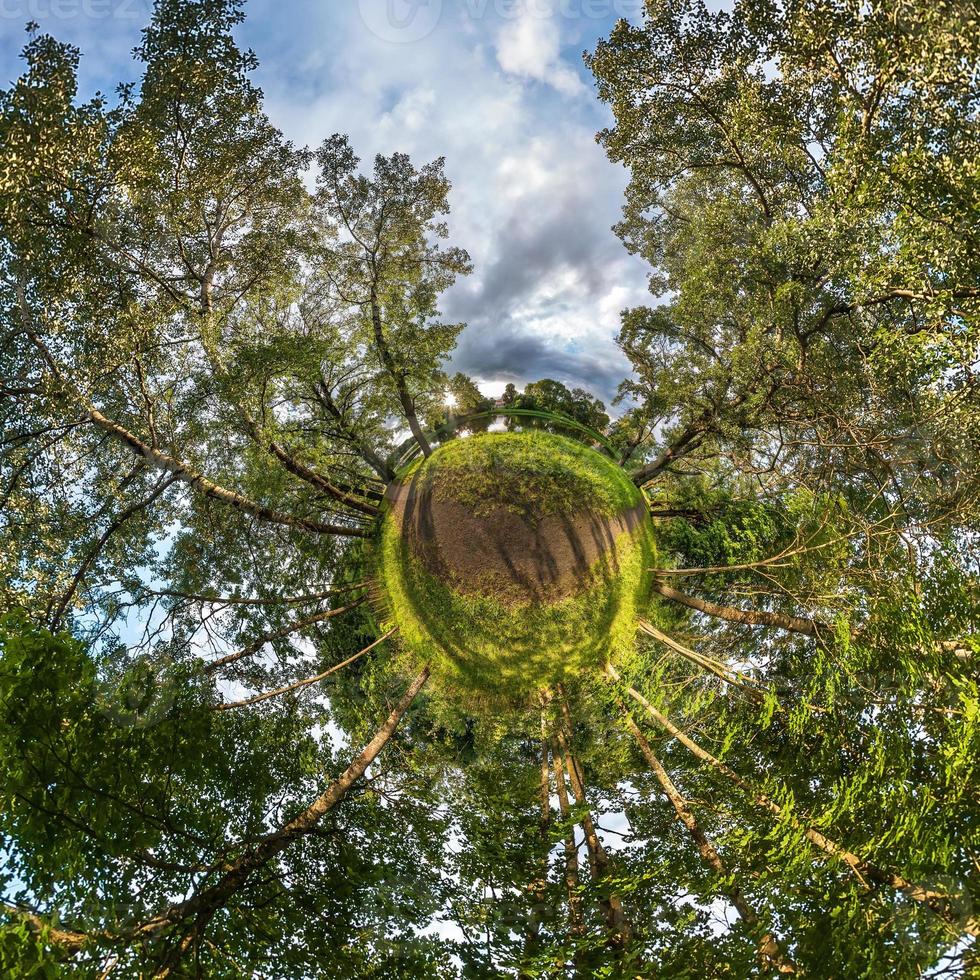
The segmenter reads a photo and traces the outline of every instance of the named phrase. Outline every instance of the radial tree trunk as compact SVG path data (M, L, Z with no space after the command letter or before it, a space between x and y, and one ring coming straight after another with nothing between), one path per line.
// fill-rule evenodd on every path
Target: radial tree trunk
M944 921L966 934L973 936L980 936L980 918L972 915L964 920L956 914L956 897L926 888L860 857L820 832L789 815L789 822L801 831L807 839L819 849L844 863L867 888L868 881L878 885L887 885L928 908ZM631 686L627 692L663 728L681 743L694 755L741 789L757 806L781 818L785 816L783 808L764 794L760 792L728 766L692 740ZM622 678L613 666L607 665L607 675L618 682Z
M372 287L370 300L372 324L376 345L383 364L395 385L399 400L412 433L425 456L431 455L432 450L424 434L416 413L414 402L406 386L404 372L398 370L392 358L384 332L381 318L380 305L376 290Z
M725 664L697 652L685 646L647 621L642 619L638 621L638 629L656 639L688 661L712 674L721 680L748 692L749 696L759 699L763 696L762 692L748 679L734 671Z
M570 806L561 755L553 745L552 755L560 814L565 827L563 838L565 865L565 877L569 914L569 932L572 937L579 937L585 933L581 909L581 901L579 893L578 858L578 850L575 840L574 829L570 822Z
M548 862L550 846L550 827L551 817L550 794L550 765L545 716L542 710L541 723L539 802L539 833L542 855L537 878L530 883L527 889L531 907L525 932L524 950L526 959L540 947L540 931L542 917L547 911ZM529 980L533 975L522 968L518 975L522 980Z
M625 706L619 702L627 727L633 736L645 760L652 771L673 808L679 821L686 829L705 864L721 878L731 883L725 887L725 893L747 926L754 932L759 933L759 917L745 897L739 885L735 882L717 850L699 825L696 817L666 771ZM759 950L760 959L764 967L775 966L780 973L791 974L796 973L795 966L785 956L772 936L766 933L761 939Z
M814 637L819 636L821 630L830 630L829 625L818 621L794 616L782 613L759 610L744 610L719 604L690 595L665 584L655 580L651 588L665 598L716 618L747 625L773 626L788 631Z
M581 819L589 858L590 872L593 882L599 885L608 877L610 866L609 858L596 831L586 795L584 781L579 762L570 749L565 733L559 725L557 736L576 801L583 811ZM611 893L600 898L600 903L610 934L610 942L614 947L623 948L628 944L632 934L632 929L623 909L621 900L617 894ZM569 719L567 707L563 700L562 708L567 724Z
M321 405L334 420L347 440L356 447L361 456L385 484L391 483L395 476L394 472L375 450L364 440L352 428L336 403L326 381L322 380L316 384L316 393Z
M280 512L211 481L188 463L161 451L153 445L143 440L119 423L105 416L76 388L70 384L45 345L31 329L27 328L27 336L38 348L54 376L80 406L87 420L151 465L170 474L205 496L236 508L262 521L317 533L345 536L369 537L371 532L358 528L321 522Z
M174 969L200 940L212 916L244 887L252 875L294 842L312 831L323 817L342 801L391 738L404 715L428 678L430 669L426 666L415 678L388 717L365 747L350 764L311 805L278 829L264 836L228 866L217 882L198 891L188 899L171 907L151 920L142 924L132 938L145 938L158 935L183 923L191 923L180 940L173 946L156 976L160 978L169 977Z

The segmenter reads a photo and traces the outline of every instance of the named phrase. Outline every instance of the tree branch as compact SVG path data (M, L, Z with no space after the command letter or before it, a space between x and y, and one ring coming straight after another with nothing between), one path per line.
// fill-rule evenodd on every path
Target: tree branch
M633 688L629 686L628 693L659 725L693 754L743 791L753 803L781 819L785 818L819 849L846 864L859 879L890 886L931 910L944 921L970 936L980 936L980 917L971 916L963 923L955 913L955 902L949 895L926 888L860 857L825 835L806 824L755 788L719 759L698 745ZM618 671L610 663L606 668L607 676L617 682L623 680Z
M358 607L366 601L366 597L362 597L345 606L312 615L289 625L281 630L263 634L250 644L238 651L207 663L204 667L204 672L210 675L223 667L255 654L266 644L293 634L311 625L328 620Z
M228 702L215 706L215 710L225 710L252 705L319 682L346 666L356 661L397 632L397 626L367 646L350 657L319 674L255 696L235 702Z
M223 596L187 593L176 590L166 590L148 591L150 595L174 597L190 601L220 605L247 605L260 606L305 604L320 601L327 598L357 590L366 586L366 581L313 594L289 597L267 599L247 597Z
M155 449L124 427L103 415L76 389L68 384L47 348L34 332L28 328L28 336L41 353L58 381L68 388L90 422L159 469L172 473L180 480L211 498L232 506L262 521L317 533L345 536L369 537L372 532L359 528L325 523L281 513L211 481L187 463Z
M722 881L730 880L729 872L716 848L701 828L687 801L682 796L624 704L617 697L616 702L620 709L627 727L673 808L679 821L686 829L704 863L715 872ZM764 964L771 963L780 973L793 974L797 972L795 966L782 952L779 946L770 934L762 936L759 952ZM759 917L747 900L735 879L723 890L743 920L754 931L759 932Z
M171 475L159 482L155 489L145 498L132 504L119 513L105 530L89 553L80 564L69 585L62 595L50 617L51 630L56 632L74 595L88 570L101 553L110 538L133 516L150 505L164 493L179 478L175 475Z
M321 819L346 797L393 735L400 721L429 677L430 670L427 665L413 680L385 721L365 747L343 772L311 805L276 830L262 837L229 866L219 881L198 891L188 899L172 906L139 926L133 938L154 935L189 919L194 919L191 928L172 952L156 975L160 978L168 977L194 942L203 932L212 916L243 888L251 876L299 838L313 831Z
M771 611L757 610L743 610L733 607L721 605L684 593L654 579L652 590L670 600L711 616L733 622L749 625L775 626L784 630L816 638L821 631L830 630L830 626L823 622Z

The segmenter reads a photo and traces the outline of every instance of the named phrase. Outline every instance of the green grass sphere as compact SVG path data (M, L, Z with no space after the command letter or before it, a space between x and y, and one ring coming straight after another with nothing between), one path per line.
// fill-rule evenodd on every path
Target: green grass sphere
M485 434L450 441L407 470L389 489L382 519L376 571L383 598L385 626L398 626L401 647L416 660L432 663L434 677L462 692L490 698L523 698L541 687L596 671L632 648L637 620L647 602L654 551L652 527L643 495L616 463L578 441L534 429L523 433Z

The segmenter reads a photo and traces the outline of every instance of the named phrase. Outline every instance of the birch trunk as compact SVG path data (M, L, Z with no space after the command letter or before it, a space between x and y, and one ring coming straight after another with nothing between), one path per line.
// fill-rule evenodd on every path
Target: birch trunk
M721 878L730 882L725 889L725 893L746 925L753 931L758 931L759 917L746 899L739 885L735 882L717 850L699 825L695 815L671 779L624 704L618 703L626 723L648 765L653 772L674 810L680 823L685 827L705 864ZM796 974L796 968L781 951L779 946L770 934L764 934L761 939L759 954L764 967L775 966L779 973Z
M817 848L845 864L867 888L870 881L877 885L887 885L928 908L943 920L965 934L972 936L980 936L980 918L972 915L964 921L956 914L954 898L945 893L932 890L910 881L899 874L881 867L855 854L825 835L790 814L789 821ZM723 762L697 744L632 688L628 688L628 693L660 725L700 760L710 766L739 788L759 807L779 817L784 816L783 809L766 795L758 791ZM614 680L621 680L619 673L609 664L606 673Z

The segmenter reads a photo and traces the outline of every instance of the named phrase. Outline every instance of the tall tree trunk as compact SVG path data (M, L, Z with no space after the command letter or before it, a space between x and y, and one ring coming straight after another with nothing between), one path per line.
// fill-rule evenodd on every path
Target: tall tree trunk
M749 929L756 933L760 932L758 915L747 901L740 887L730 874L717 850L701 828L694 814L678 790L625 706L616 699L627 725L648 765L653 772L663 791L674 809L679 821L686 829L705 864L721 878L732 882L725 887L725 893ZM775 966L780 973L792 974L796 972L795 966L784 955L773 937L766 933L761 939L759 954L764 967Z
M372 323L375 341L379 355L385 368L395 385L399 400L412 433L425 456L431 455L432 450L423 432L416 413L414 402L406 386L404 373L396 368L384 334L380 310L380 304L375 287L372 284L370 302Z
M774 626L792 632L817 638L821 630L830 630L828 624L813 620L780 613L760 610L743 610L733 607L721 605L687 594L655 579L652 589L664 597L687 607L727 621L750 625Z
M377 474L386 485L394 479L394 472L375 450L359 436L349 424L334 399L329 387L325 381L319 381L315 386L317 397L323 407L334 420L343 433L346 439L356 447L360 455Z
M69 383L42 341L28 327L27 336L39 349L54 376L79 405L88 421L156 468L174 475L179 480L206 496L236 508L262 521L317 533L345 536L370 537L372 532L361 528L326 523L281 513L211 481L188 463L165 453L143 440L120 424L102 414L83 393Z
M533 880L527 889L532 905L525 933L525 959L539 948L541 917L547 908L548 861L550 848L550 827L551 817L550 794L550 766L545 714L541 712L540 776L538 793L539 797L539 834L542 853L537 879ZM520 980L528 980L532 975L523 969L519 973Z
M168 977L187 953L200 939L211 917L245 886L250 876L300 838L313 830L322 818L344 799L390 739L404 715L428 678L430 669L427 665L415 678L374 736L344 771L311 805L281 827L261 838L230 865L216 883L199 891L190 898L171 907L139 927L138 936L151 936L190 920L190 927L172 950L157 975L158 979Z
M763 697L762 692L747 678L737 673L721 662L690 649L660 630L648 621L640 619L637 625L640 630L656 639L688 661L705 670L727 683L734 685L748 692L750 696L757 700Z
M699 447L706 432L709 413L705 413L686 427L660 454L657 458L639 469L632 477L634 484L641 486L653 479L673 464Z
M565 733L559 725L558 737L570 783L578 805L583 808L581 820L588 852L591 878L599 886L609 875L610 861L595 828L590 811L579 761L570 750ZM618 948L624 948L629 942L633 932L623 909L621 900L617 894L612 892L600 898L600 904L610 935L610 944Z
M578 892L579 887L578 866L578 849L575 842L574 828L570 822L570 807L561 755L556 746L552 745L552 756L560 814L565 828L563 842L565 865L565 878L569 917L569 935L575 942L585 933L581 907L581 898ZM579 953L576 949L576 961Z
M321 474L291 456L284 447L274 441L265 442L259 429L256 425L253 430L253 436L260 445L265 445L270 453L277 458L286 470L310 485L315 487L345 506L372 517L377 516L379 512L378 507L338 487Z
M889 886L928 908L944 921L971 936L980 936L980 917L971 916L965 922L956 914L954 902L949 894L928 889L860 857L792 815L785 814L783 808L755 788L724 763L692 740L634 689L630 686L627 693L663 728L682 744L696 757L710 766L739 788L759 807L781 818L788 816L789 822L801 831L808 840L823 852L843 862L867 888L867 882ZM617 681L622 679L613 665L607 665L607 675Z

